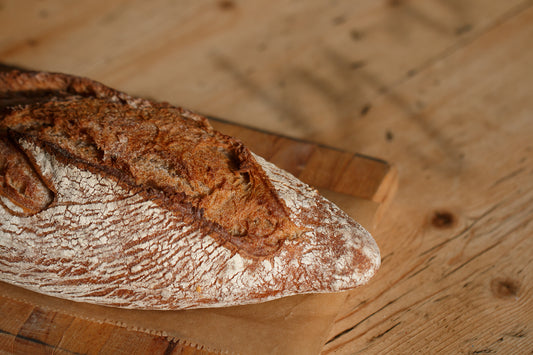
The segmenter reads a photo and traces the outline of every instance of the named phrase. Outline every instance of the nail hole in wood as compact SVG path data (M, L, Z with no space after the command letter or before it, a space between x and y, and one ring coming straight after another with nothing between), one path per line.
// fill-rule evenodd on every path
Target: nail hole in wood
M361 116L365 116L370 110L372 106L368 103L364 105L361 110Z
M222 0L221 2L220 0L218 4L220 9L225 10L230 10L234 8L235 6L234 2L233 2L229 0Z

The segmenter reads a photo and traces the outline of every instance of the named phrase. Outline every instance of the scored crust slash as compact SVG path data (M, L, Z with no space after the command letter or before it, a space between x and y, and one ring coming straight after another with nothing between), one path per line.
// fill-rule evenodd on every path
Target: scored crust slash
M55 73L10 71L0 75L0 280L44 294L88 303L136 309L177 309L227 306L261 302L293 294L342 291L365 283L373 276L380 264L379 250L369 233L332 203L322 197L312 188L251 152L238 140L215 131L204 117L182 108L130 96L88 79Z

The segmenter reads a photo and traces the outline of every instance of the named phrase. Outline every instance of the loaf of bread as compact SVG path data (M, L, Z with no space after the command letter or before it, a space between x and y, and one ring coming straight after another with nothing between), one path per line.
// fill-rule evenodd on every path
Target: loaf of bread
M251 152L238 140L215 131L204 117L184 109L129 96L88 79L54 73L9 71L0 74L0 280L41 293L71 300L125 308L161 310L228 306L260 302L295 294L346 290L368 282L380 265L379 250L369 233L332 203L320 196L317 191Z

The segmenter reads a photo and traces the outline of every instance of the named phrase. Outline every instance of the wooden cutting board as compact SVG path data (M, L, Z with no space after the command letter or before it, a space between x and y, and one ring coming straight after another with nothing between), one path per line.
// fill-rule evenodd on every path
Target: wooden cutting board
M66 301L44 296L5 284L0 284L0 350L7 353L24 354L182 354L227 352L250 353L318 353L322 346L345 297L345 293L295 296L262 304L221 309L166 312L127 311ZM319 190L370 230L374 229L395 190L397 178L396 170L389 164L381 160L341 151L315 144L235 125L218 119L211 119L215 129L240 138L255 152L290 172Z

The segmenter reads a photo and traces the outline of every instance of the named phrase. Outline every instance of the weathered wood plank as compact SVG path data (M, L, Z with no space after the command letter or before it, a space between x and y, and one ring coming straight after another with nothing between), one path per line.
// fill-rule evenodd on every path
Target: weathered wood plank
M168 101L221 117L228 117L236 122L322 142L330 145L340 138L348 141L353 121L362 120L373 107L373 99L383 91L402 82L442 56L457 44L482 32L504 13L520 4L521 0L498 1L477 0L465 1L411 0L309 1L302 3L281 0L273 1L153 1L148 4L142 1L95 1L73 4L67 1L56 0L44 2L6 1L0 13L0 24L9 31L0 32L0 57L3 61L29 67L85 75L129 92Z
M531 333L533 314L530 251L532 247L533 182L531 137L533 133L531 90L532 69L533 51L522 47L533 35L533 11L530 1L527 6L503 16L501 22L457 52L437 63L377 101L368 119L376 118L374 127L361 127L365 134L360 138L371 153L378 153L399 164L401 189L377 235L384 257L381 273L368 286L351 294L332 331L324 352L354 353L362 350L372 353L422 351L454 353L485 352L526 353L533 349ZM385 127L394 127L394 140L384 147L376 139ZM417 101L424 103L414 110L411 104Z

